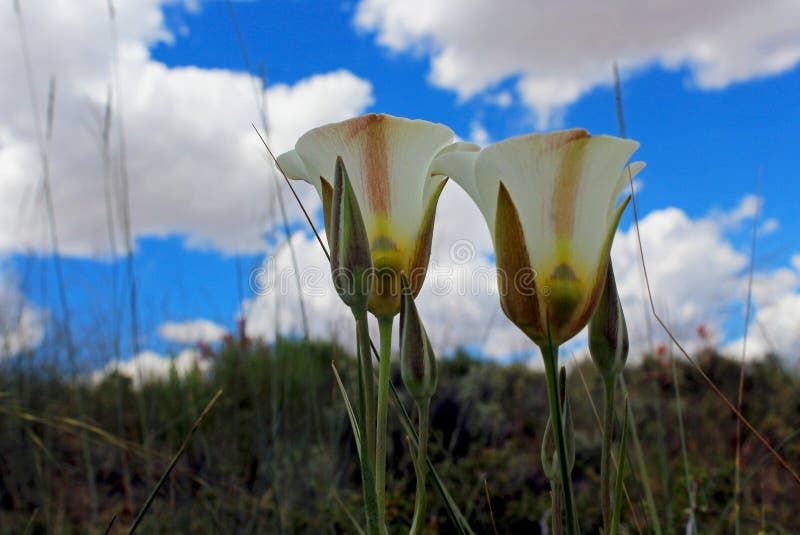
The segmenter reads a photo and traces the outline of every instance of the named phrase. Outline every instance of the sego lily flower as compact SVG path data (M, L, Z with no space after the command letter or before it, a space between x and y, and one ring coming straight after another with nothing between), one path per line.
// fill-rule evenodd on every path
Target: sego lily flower
M434 215L437 202L446 180L444 176L431 176L430 165L436 156L448 152L466 150L477 151L478 147L467 143L452 143L454 134L447 126L420 120L410 120L382 114L371 114L319 127L304 134L297 142L294 149L278 157L278 165L289 178L304 180L314 185L322 200L324 218L330 241L332 186L337 158L341 156L364 222L374 269L375 279L369 299L369 310L377 316L394 316L400 309L400 272L408 273L412 294L417 296L424 280L430 254Z
M486 219L493 237L498 273L500 300L505 314L539 346L559 345L579 332L590 319L604 287L611 243L620 218L629 200L617 201L624 187L644 166L640 161L622 169L639 144L635 141L608 136L592 136L582 128L549 133L519 136L488 146L478 153L456 153L440 155L432 166L432 172L449 176L463 187L478 205Z

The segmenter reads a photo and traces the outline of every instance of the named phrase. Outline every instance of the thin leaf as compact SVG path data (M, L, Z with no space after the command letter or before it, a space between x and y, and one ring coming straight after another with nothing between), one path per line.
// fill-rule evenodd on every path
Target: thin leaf
M361 435L360 426L354 412L346 390L335 365L332 361L331 365L336 381L338 385L344 401L350 422L354 435L357 438L356 443L358 450L359 460L362 457L360 440L358 440Z
M343 502L338 494L334 490L333 496L337 503L350 521L353 527L359 535L366 535L364 531L358 523L353 515Z
M222 394L222 390L218 390L197 419L184 440L181 446L174 456L169 465L162 475L151 493L148 497L135 519L127 535L133 535L156 496L182 455L188 447L194 435L214 405Z

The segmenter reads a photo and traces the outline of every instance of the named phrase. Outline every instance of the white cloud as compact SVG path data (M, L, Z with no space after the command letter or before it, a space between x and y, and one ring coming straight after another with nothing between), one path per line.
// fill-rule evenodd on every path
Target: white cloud
M510 106L513 102L513 94L509 91L503 91L495 95L487 95L487 102L488 102L500 108L506 108Z
M491 142L489 133L483 125L477 120L473 120L470 124L470 139L472 142L481 146L486 146Z
M180 344L187 344L204 343L208 344L220 341L228 332L226 328L218 324L206 319L195 319L182 322L166 322L159 326L159 334L163 339Z
M118 373L123 376L130 378L135 389L139 388L144 384L161 380L167 379L174 370L178 377L183 377L196 369L202 373L206 372L210 365L208 361L202 358L199 352L193 349L185 349L175 357L164 356L151 351L143 351L133 358L128 360L114 360L99 370L92 372L90 379L92 383L97 384L113 373Z
M250 274L250 288L257 296L242 305L248 335L260 337L273 341L276 333L303 335L303 323L299 295L302 299L308 321L310 338L336 341L349 348L354 347L354 328L352 316L332 287L329 264L316 238L303 232L295 232L291 239L297 259L297 272L294 268L289 248L284 243L258 268ZM299 273L302 293L298 294L296 274ZM305 185L299 184L301 190Z
M693 220L677 207L652 212L640 220L640 229L644 254L655 305L659 314L669 325L674 335L690 349L696 348L704 342L696 336L697 327L702 324L711 335L719 337L727 320L739 311L735 308L741 301L740 283L743 270L747 264L747 256L736 250L724 233L726 224L712 216ZM620 295L626 315L631 339L631 355L638 355L645 351L651 351L660 343L666 340L666 336L651 314L644 284L636 228L632 227L617 234L613 247L612 254ZM720 219L728 219L729 215L725 214Z
M393 50L429 54L431 61L430 80L437 86L454 90L464 99L507 79L517 77L517 89L523 101L537 111L540 127L558 117L565 107L596 86L611 83L610 64L617 59L626 73L656 64L668 69L689 68L692 83L704 89L721 88L736 82L781 73L796 66L800 58L800 4L792 0L770 0L763 2L712 0L700 3L687 0L660 0L649 2L622 0L594 3L576 1L556 2L520 0L454 0L434 2L423 0L360 0L355 17L357 27L376 34L377 42Z
M127 0L116 3L119 30L122 103L127 137L132 229L136 236L184 235L188 246L231 252L264 251L262 235L269 215L269 200L276 194L271 165L250 123L259 124L252 77L225 70L188 67L170 68L149 58L148 44L173 39L165 28L159 0ZM77 3L67 0L31 0L22 2L39 102L43 116L49 77L55 75L57 82L54 131L50 149L52 187L62 252L69 255L94 256L108 254L103 168L99 146L111 72L111 53L106 2ZM0 235L0 252L45 251L49 248L40 192L41 175L15 14L10 4L0 11L0 75L6 82L0 88ZM357 114L373 102L371 84L345 70L313 75L292 85L274 84L265 91L274 152L290 147L303 130ZM116 99L112 119L114 129L120 126ZM116 131L112 151L115 169L118 151ZM295 209L289 217L300 217Z
M800 270L796 264L791 267L780 268L766 273L759 273L754 277L752 291L753 312L748 330L745 358L749 360L760 358L768 353L774 353L782 357L793 366L800 364ZM730 355L739 358L742 354L744 339L741 337L725 345L724 350Z
M18 282L14 276L5 271L0 271L0 359L16 355L20 353L34 349L41 341L44 335L46 316L45 312L29 302L20 291Z

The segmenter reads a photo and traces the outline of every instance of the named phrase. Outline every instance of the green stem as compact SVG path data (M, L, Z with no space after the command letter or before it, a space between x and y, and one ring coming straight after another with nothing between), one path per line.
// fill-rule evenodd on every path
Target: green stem
M419 419L419 438L415 464L416 480L416 493L414 513L410 535L418 535L423 533L424 524L426 513L426 505L427 501L426 490L426 481L427 467L424 463L427 456L427 449L429 429L429 421L430 399L421 400L417 403Z
M381 528L385 530L386 486L386 462L388 401L391 367L391 341L393 322L393 316L382 316L378 318L380 338L380 357L378 391L377 412L375 469L376 477L376 490L379 524Z
M557 366L558 347L550 345L541 348L545 367L550 415L558 450L558 458L564 494L564 503L567 517L566 530L568 535L575 535L579 533L578 523L574 503L574 497L566 445L564 426L561 413Z
M554 479L551 483L551 528L554 535L563 535L563 518L561 513L562 507L562 486Z
M372 356L370 349L370 343L368 321L366 312L355 314L355 319L357 324L359 353L360 361L363 371L363 381L365 400L365 420L362 424L366 429L368 449L368 459L374 459L375 455L376 407L374 380L374 374Z
M358 345L358 373L359 415L361 422L357 427L359 445L359 454L362 476L362 488L366 517L366 535L379 535L383 532L379 522L379 511L373 467L374 429L374 379L372 371L367 318L365 313L356 316L356 329ZM369 407L372 407L372 418L369 414ZM373 442L370 444L370 436Z
M610 528L612 514L611 497L611 454L614 420L614 403L616 375L603 378L604 385L603 406L603 415L604 421L602 435L601 472L601 500L604 530L607 535L611 533Z

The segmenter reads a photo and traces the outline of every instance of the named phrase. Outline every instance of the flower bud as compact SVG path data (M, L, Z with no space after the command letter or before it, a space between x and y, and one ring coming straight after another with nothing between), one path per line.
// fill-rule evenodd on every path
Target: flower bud
M570 471L573 469L575 461L575 446L573 422L570 405L566 393L566 371L563 366L560 370L559 378L561 395L560 400L560 407L566 442L568 466ZM549 481L560 481L561 479L559 467L557 446L555 440L551 419L548 417L542 440L541 449L541 460L544 472Z
M402 378L406 388L413 398L417 401L429 400L434 394L437 384L437 367L436 358L426 332L419 316L407 278L401 273L401 283L402 291L401 300L399 337L400 341L400 359Z
M372 288L372 259L364 221L350 180L341 157L337 157L332 198L330 234L329 240L331 247L331 267L334 287L345 304L354 309L366 311L367 303Z
M603 293L590 321L589 328L589 346L590 354L600 373L607 378L611 378L620 373L624 367L628 355L629 345L628 334L624 315L619 298L612 266L610 260L609 263Z

